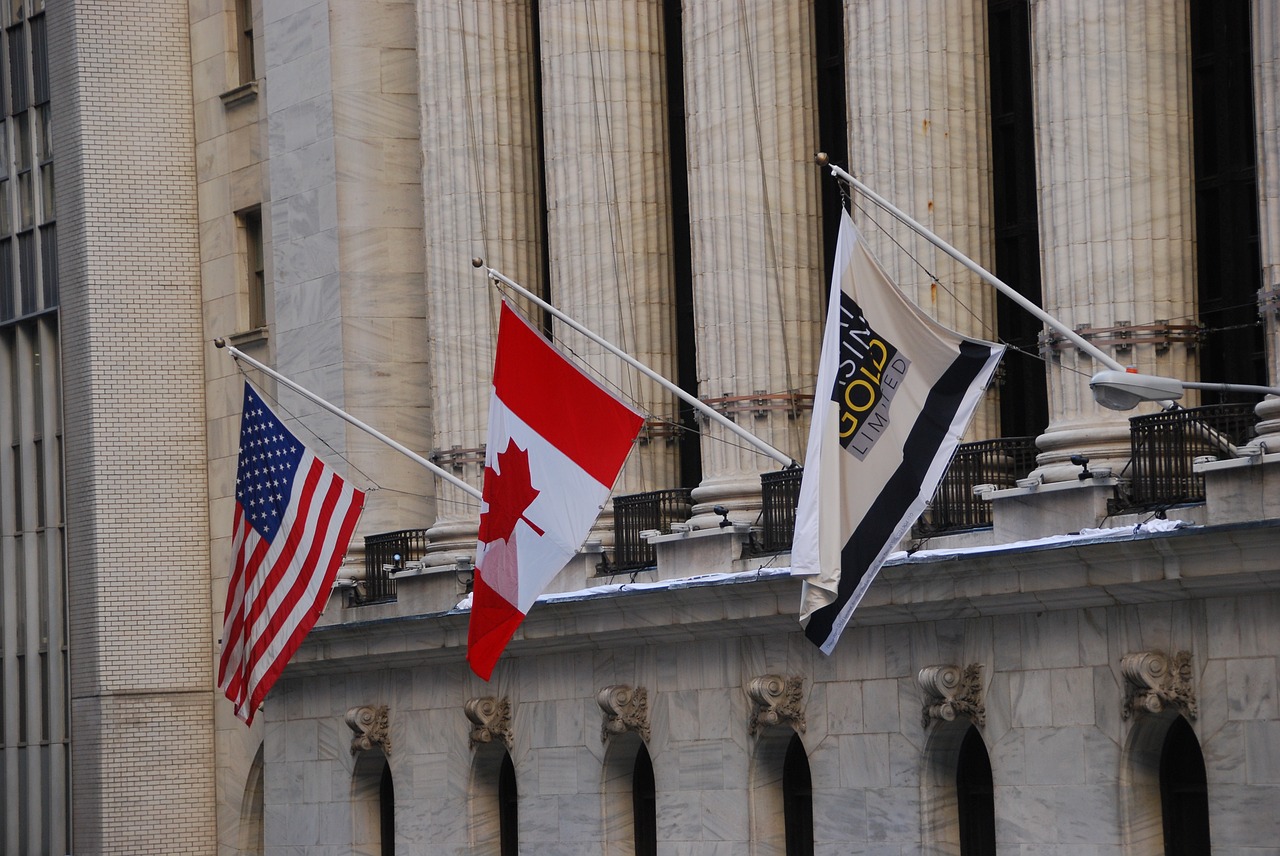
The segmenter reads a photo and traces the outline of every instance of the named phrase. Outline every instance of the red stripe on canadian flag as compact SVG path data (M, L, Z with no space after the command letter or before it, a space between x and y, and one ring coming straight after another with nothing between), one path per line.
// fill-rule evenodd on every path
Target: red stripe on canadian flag
M476 561L477 569L468 637L468 659L475 673L487 680L506 645L540 593L572 558L599 514L644 421L641 415L583 374L504 302L502 307L489 418L484 486Z

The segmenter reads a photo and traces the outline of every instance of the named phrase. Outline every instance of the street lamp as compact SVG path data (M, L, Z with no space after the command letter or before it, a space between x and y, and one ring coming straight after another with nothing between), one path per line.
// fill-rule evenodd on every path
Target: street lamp
M1106 370L1097 373L1090 379L1090 386L1097 404L1112 410L1131 410L1143 401L1172 401L1181 397L1184 389L1206 390L1227 393L1235 392L1280 395L1280 388L1267 386L1244 384L1193 382L1131 372Z

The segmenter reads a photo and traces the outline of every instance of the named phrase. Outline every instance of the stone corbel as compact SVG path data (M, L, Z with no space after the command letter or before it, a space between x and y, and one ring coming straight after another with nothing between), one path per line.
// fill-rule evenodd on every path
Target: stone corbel
M922 713L922 727L927 728L935 721L952 722L959 716L967 716L974 724L981 725L985 723L985 708L982 694L981 665L974 663L962 669L955 665L935 665L921 669L917 677L918 683L924 694Z
M467 701L464 707L465 714L472 724L469 741L469 747L474 749L477 745L489 743L496 739L501 741L509 751L512 746L512 737L510 703L507 698L485 697L476 697Z
M643 687L632 687L628 685L613 685L601 689L597 694L596 700L604 715L601 733L602 742L606 742L610 736L631 732L637 733L646 743L650 738L649 714L647 706L647 690Z
M378 747L389 757L391 753L391 744L388 707L384 705L368 705L351 708L346 714L345 721L356 736L352 739L351 746L352 755Z
M1121 661L1121 669L1126 681L1126 692L1122 714L1125 719L1148 713L1160 713L1170 705L1194 721L1198 714L1195 691L1192 682L1193 670L1191 653L1187 651L1178 651L1171 660L1164 652L1154 650L1127 654Z
M792 727L802 734L806 728L803 700L803 677L795 675L784 678L779 675L763 675L752 678L747 685L747 692L753 704L753 709L749 723L749 733L753 736L765 728L780 725Z

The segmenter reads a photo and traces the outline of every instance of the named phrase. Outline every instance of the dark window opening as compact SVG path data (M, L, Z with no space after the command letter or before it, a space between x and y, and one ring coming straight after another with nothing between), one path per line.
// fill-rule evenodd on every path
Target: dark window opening
M236 0L235 10L237 33L237 54L240 85L256 80L256 70L254 58L254 35L251 0Z
M1257 312L1257 291L1262 285L1260 256L1249 0L1192 0L1191 10L1192 94L1199 324L1205 329L1198 352L1201 381L1261 384L1267 383L1263 331Z
M248 314L248 329L253 330L267 326L265 271L261 215L260 209L255 207L242 212L239 217L244 233L244 248L246 268L246 294Z
M646 749L642 744L635 760L632 783L632 790L635 856L657 856L656 802L656 792L654 775L651 759Z
M956 785L960 840L961 856L989 856L996 853L993 775L988 754L979 732L971 725L962 743L957 763Z
M1178 717L1171 726L1162 746L1160 765L1161 802L1166 856L1202 856L1211 852L1206 771L1200 747L1194 732L1185 719Z
M389 764L383 766L379 791L381 856L395 856L395 815L393 782Z
M831 163L848 170L849 164L844 55L845 51L843 9L842 0L814 0L815 47L819 149L827 154ZM835 180L824 174L821 186L821 204L824 251L824 296L819 305L826 306L828 290L834 271L835 251L843 203L840 185Z
M782 781L783 790L786 848L786 856L810 856L814 853L812 781L808 759L802 742L798 735L792 737L785 756Z
M995 275L1037 306L1042 304L1036 185L1029 12L1028 0L992 0L988 7L989 32L993 194L995 226ZM1044 365L1038 357L1041 322L1003 294L997 296L997 330L1000 340L1011 346L1004 356L999 373L1001 437L1030 436L1041 434L1048 424L1047 384Z
M680 388L694 396L698 396L696 329L694 309L683 64L682 0L664 0L663 11L667 136L669 154L672 257L674 280L676 319L676 381ZM679 405L679 427L680 487L691 488L699 486L702 479L699 417L692 406L682 401Z
M500 856L519 856L518 823L517 792L515 772L513 763L509 754L505 754L499 774L498 791L500 843Z

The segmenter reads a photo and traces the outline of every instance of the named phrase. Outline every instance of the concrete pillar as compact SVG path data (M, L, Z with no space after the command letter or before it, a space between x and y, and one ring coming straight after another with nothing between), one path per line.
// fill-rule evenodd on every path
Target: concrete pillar
M1257 129L1257 173L1258 178L1260 255L1262 263L1262 312L1267 334L1266 338L1269 384L1280 384L1280 12L1275 3L1259 0L1252 4L1255 120ZM1259 404L1256 411L1262 421L1257 428L1264 435L1280 433L1280 399L1270 399ZM1272 439L1268 444L1280 449L1280 439Z
M542 201L538 182L532 17L528 5L482 0L460 4L443 0L425 0L420 4L418 28L426 283L428 325L424 329L431 369L430 396L434 421L433 448L439 463L470 484L481 485L499 299L490 282L470 265L475 256L536 292L541 289L538 213ZM437 483L437 517L429 532L433 551L474 554L479 513L476 500L440 479Z
M666 123L661 0L554 0L540 4L547 194L555 203L548 212L551 300L559 309L668 378L676 378L674 275L671 252L670 161ZM588 363L595 377L654 419L655 434L671 438L639 441L614 491L621 494L676 487L678 480L676 437L666 429L678 421L675 397L584 337L557 323L557 335ZM596 528L603 533L609 529L603 516Z
M850 169L868 185L987 269L995 270L991 191L985 1L941 2L934 0L876 0L852 5L846 24L847 85L850 127ZM869 202L860 202L853 215L875 255L896 283L924 310L959 333L996 340L995 291L940 250ZM998 406L993 391L970 425L969 440L998 436Z
M1074 328L1094 327L1093 342L1142 372L1190 378L1195 370L1189 331L1161 326L1181 324L1194 313L1194 233L1187 18L1185 7L1156 0L1139 0L1121 5L1098 0L1035 0L1031 7L1038 183L1045 309ZM1054 344L1048 372L1050 424L1038 440L1040 472L1046 481L1074 480L1080 469L1067 461L1074 452L1089 456L1092 467L1112 466L1118 474L1129 458L1128 417L1099 408L1093 401L1087 378L1102 367L1066 343Z
M684 12L690 205L700 394L740 424L799 461L806 441L808 408L795 417L787 405L812 395L824 292L818 181L823 180L812 160L817 136L812 12L808 5L757 0L709 0L687 4ZM777 464L717 425L706 426L702 444L703 482L694 492L696 525L716 523L710 507L724 504L739 520L755 521L760 505L759 473L778 469Z

